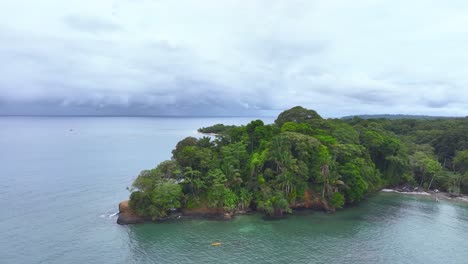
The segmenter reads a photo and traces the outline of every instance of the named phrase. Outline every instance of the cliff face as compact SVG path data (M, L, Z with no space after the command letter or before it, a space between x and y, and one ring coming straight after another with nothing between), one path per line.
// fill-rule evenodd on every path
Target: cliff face
M118 224L123 225L139 223L142 223L149 220L151 220L147 218L138 216L134 211L130 209L128 200L120 202L119 205L119 215L117 221Z

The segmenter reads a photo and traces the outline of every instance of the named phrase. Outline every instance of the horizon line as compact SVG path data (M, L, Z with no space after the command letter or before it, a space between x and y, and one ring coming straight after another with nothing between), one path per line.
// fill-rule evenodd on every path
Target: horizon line
M0 114L0 117L160 117L177 118L194 117L192 118L205 117L214 117L212 118L219 117L277 117L275 116L266 116L252 115L246 116L234 115L230 116L226 115L222 115L218 116L214 115L60 115L48 114L44 115L24 114L17 114L19 115L11 114Z

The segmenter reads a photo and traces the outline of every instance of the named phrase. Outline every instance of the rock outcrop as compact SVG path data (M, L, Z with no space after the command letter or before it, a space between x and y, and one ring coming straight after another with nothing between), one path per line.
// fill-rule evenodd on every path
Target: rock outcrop
M234 214L226 211L221 208L209 208L205 207L189 209L184 209L171 211L167 217L157 219L153 219L150 217L146 217L138 216L129 206L129 201L122 201L119 205L119 213L117 221L118 224L123 225L134 224L154 221L155 222L160 222L170 220L175 220L183 218L186 219L201 219L224 220L230 220L233 218Z
M120 202L119 205L119 215L117 221L118 224L123 225L133 224L138 223L142 223L151 220L151 219L143 217L138 216L129 206L129 202L128 200Z
M213 208L201 207L199 208L185 209L181 209L182 215L185 218L210 219L219 220L228 220L232 219L233 215L233 213L226 212L223 208Z

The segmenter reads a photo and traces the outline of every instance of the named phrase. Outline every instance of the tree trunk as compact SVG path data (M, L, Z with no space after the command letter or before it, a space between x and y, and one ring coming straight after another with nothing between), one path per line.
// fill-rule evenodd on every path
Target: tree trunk
M424 178L424 170L422 170L421 179L421 181L419 187L422 187L423 182Z
M428 189L429 191L432 184L434 178L434 174L431 179L430 183L428 187Z

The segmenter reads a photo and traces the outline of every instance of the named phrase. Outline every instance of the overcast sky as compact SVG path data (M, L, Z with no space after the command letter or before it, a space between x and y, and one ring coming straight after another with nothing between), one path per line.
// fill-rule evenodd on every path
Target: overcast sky
M297 105L317 110L322 116L333 117L354 114L394 113L468 116L468 1L464 0L403 0L305 1L283 0L248 1L196 0L86 0L74 1L52 0L0 0L0 114L60 114L235 115L275 115L281 110Z

